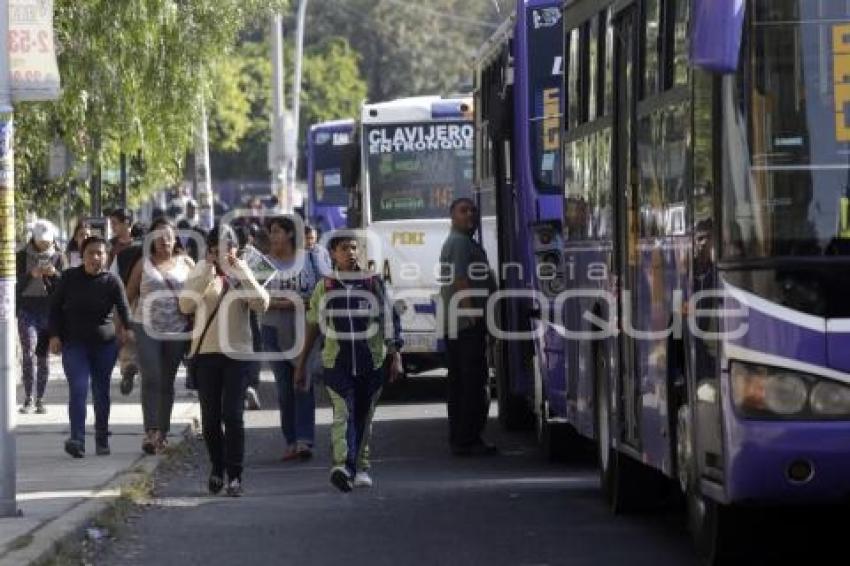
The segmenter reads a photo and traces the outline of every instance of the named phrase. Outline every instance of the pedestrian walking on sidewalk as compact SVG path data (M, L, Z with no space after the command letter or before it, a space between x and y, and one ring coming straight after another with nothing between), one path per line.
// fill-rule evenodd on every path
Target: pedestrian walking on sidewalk
M354 487L371 487L369 451L372 417L385 380L394 381L402 372L400 349L402 345L398 315L392 307L380 276L362 272L358 264L358 242L351 236L332 237L328 245L335 268L333 275L323 278L314 289L307 315L308 322L306 340L295 370L296 385L303 391L309 387L306 367L310 352L322 329L326 330L322 352L323 380L333 406L331 484L341 491L348 492Z
M129 283L130 276L134 268L143 259L143 244L147 230L143 224L138 222L132 225L130 232L131 242L116 254L110 270L117 274L126 288ZM128 340L119 350L118 364L121 376L120 391L126 397L131 394L135 384L135 378L139 371L139 362L134 331L128 335ZM131 313L135 307L134 301L130 299Z
M268 307L269 295L258 282L245 262L237 258L237 242L232 230L219 226L212 230L207 239L208 254L191 272L179 300L180 310L185 314L195 314L195 326L203 330L192 339L190 365L194 367L201 409L203 435L211 463L211 471L208 482L209 492L218 493L226 485L227 495L238 496L242 494L242 475L244 451L244 425L243 421L245 381L248 361L254 355L250 324L249 309L262 315ZM225 297L229 292L233 292L233 298ZM204 308L196 309L202 302Z
M25 399L19 413L27 414L33 411L40 414L47 413L43 400L49 376L48 354L49 338L48 326L49 300L66 266L63 254L56 248L55 239L56 231L52 224L45 220L39 220L32 226L32 237L28 243L16 256L17 280L17 312L18 330L22 355L22 378L25 394ZM33 388L35 384L35 401L33 401Z
M49 318L50 350L55 354L62 354L63 367L69 384L69 410L71 434L65 445L65 451L76 459L85 456L85 428L87 395L90 383L94 402L96 455L109 455L108 426L110 407L110 378L116 362L120 345L125 342L129 320L129 310L125 289L119 278L107 270L107 243L101 236L90 236L82 245L83 264L64 273L51 297ZM114 320L114 313L118 315L118 324Z
M305 308L321 276L304 253L300 265L296 261L298 248L295 223L288 217L272 217L267 223L271 246L268 258L277 270L274 281L269 284L269 288L279 291L286 291L297 294L299 298L291 297L273 297L263 320L262 331L264 351L278 353L292 351L296 344L296 328L303 328ZM297 353L286 359L278 359L270 362L276 382L281 425L285 443L283 461L309 460L312 456L315 433L315 402L313 382L308 383L303 390L296 389L294 382L294 359ZM301 302L301 309L297 309L297 302Z
M147 256L137 263L130 274L127 292L130 303L135 305L133 327L141 376L141 400L145 434L141 449L148 454L160 453L166 448L174 401L176 373L187 349L187 332L191 330L189 317L179 311L179 296L195 263L186 255L175 253L176 231L171 221L163 217L154 221L151 226L150 237L151 243Z

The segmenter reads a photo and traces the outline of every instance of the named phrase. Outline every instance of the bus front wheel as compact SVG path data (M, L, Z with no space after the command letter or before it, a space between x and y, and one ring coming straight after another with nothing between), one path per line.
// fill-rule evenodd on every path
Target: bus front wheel
M614 513L623 513L642 506L642 481L638 463L618 451L612 442L612 421L610 385L607 364L601 347L597 347L595 358L596 385L595 390L595 408L598 464L603 495Z
M703 495L699 486L697 466L691 434L690 411L686 404L679 408L677 418L677 454L678 476L680 487L684 492L687 504L688 523L697 553L704 565L712 566L734 562L741 557L742 542L740 538L745 529L741 528L740 511L733 506L721 504Z

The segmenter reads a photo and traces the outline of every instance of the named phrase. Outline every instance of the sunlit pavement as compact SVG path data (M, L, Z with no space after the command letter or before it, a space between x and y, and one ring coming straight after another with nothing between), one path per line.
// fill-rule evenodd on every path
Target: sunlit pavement
M131 522L122 536L102 551L96 564L202 564L206 566L241 564L489 564L686 565L696 563L678 513L630 518L613 517L601 501L595 469L587 462L566 465L544 462L528 435L500 433L494 420L489 425L490 436L501 446L502 456L479 459L450 457L446 445L445 405L441 402L442 383L427 379L390 392L379 409L374 428L373 457L375 488L342 495L328 484L328 408L319 408L317 456L309 463L281 463L282 446L276 410L245 413L248 422L245 494L241 499L208 496L205 487L208 470L201 443L183 471L163 481L154 504ZM264 402L273 403L271 383L263 383Z
M21 536L30 535L38 539L43 527L56 520L61 520L82 503L96 499L114 498L118 494L102 488L118 475L133 468L143 457L140 447L143 435L141 408L139 402L139 379L131 395L123 397L118 390L120 377L116 369L112 377L110 431L111 456L94 456L93 415L90 395L87 419L87 456L83 459L74 459L64 453L63 444L69 432L67 404L68 389L58 357L51 356L51 373L45 400L48 412L44 415L31 414L20 415L16 412L23 400L22 385L17 386L17 404L15 408L17 460L17 499L21 517L0 519L0 560L10 546L18 546ZM176 438L198 414L194 395L183 388L182 375L177 381L172 433Z

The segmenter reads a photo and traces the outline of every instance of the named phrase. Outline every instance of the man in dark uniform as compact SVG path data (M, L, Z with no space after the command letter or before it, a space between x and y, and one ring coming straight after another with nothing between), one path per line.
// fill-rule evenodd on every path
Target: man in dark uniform
M485 310L488 295L496 290L495 279L489 267L485 250L473 237L479 223L477 206L470 198L459 198L452 203L450 209L452 224L451 232L443 245L440 257L441 283L441 297L444 304L446 337L446 353L448 372L448 389L447 402L451 450L454 455L485 455L498 453L496 447L486 443L482 437L489 410L488 369L486 352L487 332L484 316L459 316L456 308ZM463 296L455 309L451 308L452 296L470 290L484 292L484 296Z

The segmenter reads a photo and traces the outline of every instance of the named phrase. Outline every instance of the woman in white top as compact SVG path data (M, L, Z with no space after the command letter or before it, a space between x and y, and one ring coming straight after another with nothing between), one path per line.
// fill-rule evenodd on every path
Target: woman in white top
M188 256L175 253L176 230L167 218L159 218L152 223L150 233L146 241L151 243L142 260L137 262L131 273L128 284L128 298L132 304L138 299L134 313L136 337L141 378L142 382L141 397L145 435L142 445L143 452L150 454L161 452L166 446L174 400L174 384L178 367L186 352L190 328L190 319L179 310L179 296L195 263Z

